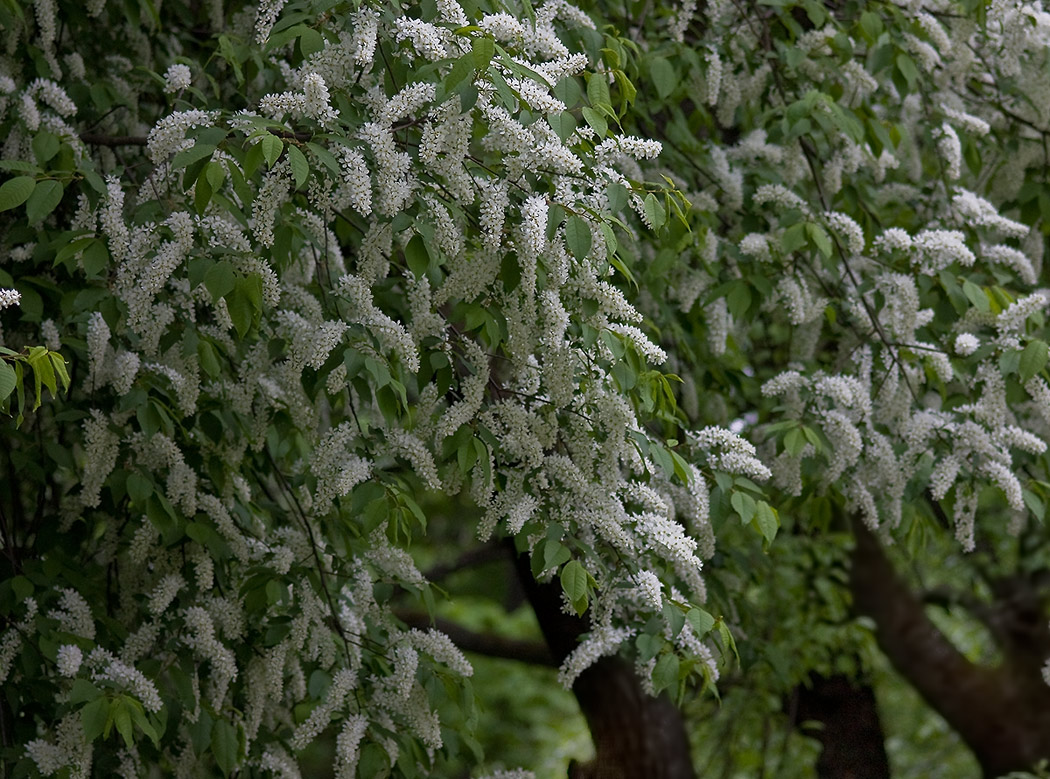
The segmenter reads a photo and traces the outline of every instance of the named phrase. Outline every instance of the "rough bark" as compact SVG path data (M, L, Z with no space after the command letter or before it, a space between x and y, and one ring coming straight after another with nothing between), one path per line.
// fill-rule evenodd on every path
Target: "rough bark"
M619 657L614 656L601 659L581 674L572 688L590 730L596 753L594 760L584 764L574 764L569 770L572 779L694 779L688 740L681 714L667 696L652 697L645 692L631 665ZM526 557L517 557L519 576L552 655L559 664L576 646L578 637L588 629L587 621L562 612L560 588L557 584L539 584L533 580Z
M871 688L841 675L828 677L812 674L807 685L796 688L791 707L794 721L800 725L808 720L821 723L821 729L806 732L821 742L823 748L816 767L819 779L889 779L890 770L874 694Z
M875 620L877 642L895 668L948 723L972 750L986 777L995 777L1011 771L1029 769L1041 758L1050 757L1050 689L1039 674L1040 661L1050 651L1044 614L1036 596L1018 582L1002 584L1013 595L995 604L1006 615L993 633L1004 649L1004 662L995 668L976 665L963 656L928 618L923 603L896 572L877 539L861 522L853 521L856 544L852 560L851 585L856 611Z

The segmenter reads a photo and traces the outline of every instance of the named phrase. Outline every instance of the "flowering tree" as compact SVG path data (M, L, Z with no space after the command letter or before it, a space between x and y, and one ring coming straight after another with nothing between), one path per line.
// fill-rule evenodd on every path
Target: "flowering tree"
M3 453L0 671L5 757L27 773L147 772L298 775L297 761L325 733L337 776L420 775L470 740L443 734L438 707L472 707L471 665L446 633L403 618L406 603L433 610L435 590L416 565L434 504L465 506L472 537L510 542L564 685L575 689L597 739L608 732L599 713L626 701L676 717L666 700L642 696L715 683L742 601L722 585L709 602L700 562L738 538L729 517L772 544L786 507L808 533L826 516L888 537L936 511L968 551L979 540L978 505L989 500L988 534L1043 514L1048 407L1043 293L1033 292L1044 247L1046 56L1050 19L1034 4L765 2L762 6L544 3L193 2L2 3L3 226L1 400L10 414ZM680 723L598 755L597 774L689 776L688 751Z

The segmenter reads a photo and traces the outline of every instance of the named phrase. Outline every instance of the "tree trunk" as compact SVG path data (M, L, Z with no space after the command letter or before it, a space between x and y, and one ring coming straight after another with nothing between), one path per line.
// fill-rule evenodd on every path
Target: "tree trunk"
M819 779L889 779L890 770L884 742L884 737L872 689L842 675L827 677L812 673L809 685L796 687L792 708L793 719L798 726L807 721L816 721L822 724L821 729L806 733L821 742L823 748L817 763L817 772Z
M667 696L652 697L645 692L631 665L618 656L604 657L579 675L572 689L591 732L596 754L595 760L584 764L574 764L570 769L571 779L694 779L688 740L681 714ZM519 577L553 656L559 665L576 646L578 637L589 629L587 620L563 613L561 606L561 589L556 583L540 584L533 579L526 556L516 556Z
M1010 610L1009 626L997 635L1006 655L1003 665L994 668L975 665L965 658L929 619L923 603L898 575L875 536L856 519L853 523L856 545L852 558L851 584L855 610L875 620L877 642L895 668L948 723L972 750L987 777L995 777L1011 771L1029 769L1040 759L1050 757L1050 690L1030 657L1050 653L1045 622L1041 609L1013 609L1011 603L998 602L996 606ZM1023 635L1031 639L1022 652L1016 640L1006 640L1008 636Z

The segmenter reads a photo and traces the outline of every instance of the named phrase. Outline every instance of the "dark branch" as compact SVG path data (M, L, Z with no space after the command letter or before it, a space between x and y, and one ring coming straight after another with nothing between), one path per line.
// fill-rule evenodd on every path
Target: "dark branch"
M486 544L466 551L453 561L437 564L425 572L425 578L429 581L439 581L451 574L464 569L498 561L511 562L506 548L498 544Z
M130 146L147 146L147 136L116 135L116 136L94 133L83 133L79 136L84 143L90 145L111 147Z
M448 620L441 618L432 619L426 612L397 609L395 615L410 627L425 629L434 627L447 635L462 650L487 656L518 661L536 665L554 667L558 665L543 642L509 638L491 634L477 633Z

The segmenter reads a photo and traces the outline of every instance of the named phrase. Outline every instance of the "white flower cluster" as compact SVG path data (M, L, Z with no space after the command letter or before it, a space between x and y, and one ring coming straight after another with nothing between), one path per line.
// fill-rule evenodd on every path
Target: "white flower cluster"
M173 64L166 71L164 77L165 82L164 91L170 93L174 93L179 92L190 87L192 83L192 74L190 68L184 64Z
M605 625L594 628L590 633L570 654L561 665L558 674L558 680L566 689L570 689L581 673L602 657L615 653L621 645L631 637L632 633L629 629Z
M14 289L0 288L0 310L17 305L21 302L21 293Z
M323 127L330 129L334 127L339 117L331 105L329 89L323 77L317 73L309 73L302 80L303 92L293 92L275 93L264 96L260 101L259 110L263 115L279 120L288 114L294 119L305 117L315 121Z
M731 473L740 474L761 480L769 479L772 473L757 457L757 451L754 445L743 438L727 429L719 427L708 427L698 431L690 432L689 436L697 446L709 452L708 461L713 469Z

